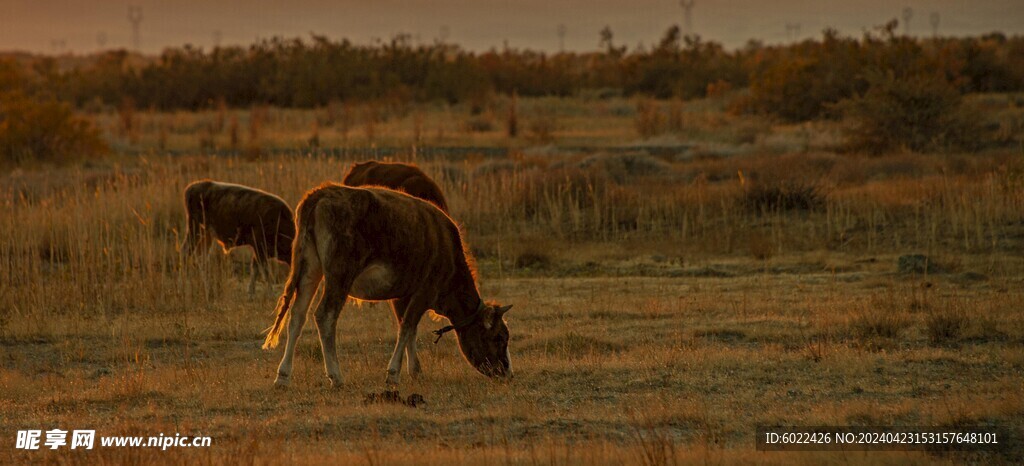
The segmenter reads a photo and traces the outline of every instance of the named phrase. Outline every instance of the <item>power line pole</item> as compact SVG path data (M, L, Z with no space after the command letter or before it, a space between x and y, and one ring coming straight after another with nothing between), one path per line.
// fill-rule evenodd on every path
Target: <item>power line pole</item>
M929 19L932 29L932 33L933 37L938 37L938 31L940 23L940 14L937 12L932 12Z
M220 30L214 30L212 34L213 38L213 44L214 48L219 48L221 44L222 38L222 31Z
M692 10L694 6L694 0L680 0L680 5L684 11L684 16L685 34L688 35L693 34L692 15Z
M132 34L133 42L133 46L136 51L139 51L140 47L140 24L143 19L141 6L129 6L128 13L128 18L132 25L133 35Z
M559 39L559 49L560 53L565 53L565 37L567 32L567 28L564 23L560 23L557 27L557 32Z
M61 54L65 50L66 46L66 39L54 39L50 41L53 50L55 54Z
M910 34L910 22L913 16L913 10L909 7L905 7L902 12L902 16L904 24L904 34L909 37Z
M108 39L106 32L102 31L97 33L96 39L98 47L101 50L105 49L106 44Z
M801 27L801 23L788 23L785 24L787 40L792 41L799 40L800 36Z

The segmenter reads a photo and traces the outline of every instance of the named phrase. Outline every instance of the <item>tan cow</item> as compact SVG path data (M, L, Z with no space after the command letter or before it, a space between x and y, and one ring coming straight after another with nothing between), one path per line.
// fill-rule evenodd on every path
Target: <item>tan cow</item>
M409 358L408 370L413 377L421 371L416 352L416 331L423 314L431 309L447 318L452 324L434 333L439 335L454 329L462 354L479 372L492 377L506 377L512 374L508 351L509 331L502 316L512 307L483 302L457 225L435 205L398 191L381 188L355 188L332 184L326 184L307 193L297 208L298 232L293 249L291 273L276 310L276 319L265 340L264 348L275 348L287 316L289 321L287 342L275 384L282 386L289 384L296 344L304 325L308 308L319 284L323 280L325 289L314 315L320 338L326 374L334 386L340 384L340 372L335 348L336 322L347 297L373 301L389 300L399 322L398 340L389 364L386 382L397 384L404 354Z

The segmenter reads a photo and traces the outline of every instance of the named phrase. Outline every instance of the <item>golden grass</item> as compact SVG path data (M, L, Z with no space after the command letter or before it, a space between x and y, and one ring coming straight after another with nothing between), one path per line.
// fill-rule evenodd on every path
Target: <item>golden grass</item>
M176 250L182 226L181 190L192 179L208 177L264 188L295 204L305 190L327 179L340 180L349 161L302 155L262 159L155 156L46 174L47 183L36 183L31 172L3 179L5 215L0 220L0 365L0 462L92 463L220 463L327 462L445 464L452 462L525 464L854 463L897 464L1020 461L1020 448L1000 455L899 453L769 453L753 451L756 425L993 425L1022 433L1024 342L1022 233L1024 202L1019 155L977 155L963 171L958 157L895 156L869 160L814 154L664 161L664 173L623 175L584 162L587 156L517 157L497 170L477 170L487 161L474 157L450 166L420 161L441 182L479 260L484 295L516 305L509 319L515 380L499 385L479 377L462 359L452 338L419 347L426 376L401 387L425 395L426 407L362 406L363 393L381 390L395 325L386 305L347 306L338 325L344 389L328 389L312 324L299 346L291 390L270 389L279 354L258 349L281 283L247 298L244 254L208 254L194 267L180 263ZM95 428L100 435L172 433L213 436L212 449L17 452L9 449L16 429ZM802 173L829 188L822 210L758 212L744 208L740 170L748 183ZM950 272L924 277L896 274L896 257L907 252L926 252ZM441 324L425 321L422 332Z

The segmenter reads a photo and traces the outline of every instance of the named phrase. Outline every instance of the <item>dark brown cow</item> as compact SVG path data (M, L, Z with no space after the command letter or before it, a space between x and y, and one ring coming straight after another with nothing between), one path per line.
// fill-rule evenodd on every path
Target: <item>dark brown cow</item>
M373 161L354 163L342 181L344 185L356 187L361 186L381 186L401 191L413 196L433 203L443 211L448 213L448 207L444 195L436 183L425 173L415 165L402 163L389 163Z
M253 265L254 269L249 285L250 295L254 290L257 269L266 275L268 259L274 258L290 264L292 243L296 234L292 212L287 204L279 197L257 189L239 185L208 180L201 180L189 184L184 191L187 224L183 252L186 257L191 256L198 247L208 248L214 239L218 241L226 252L232 248L242 246L251 246L254 251Z
M265 340L264 349L275 348L284 325L285 317L289 317L288 339L275 384L283 386L289 383L296 344L304 325L308 308L320 282L324 281L325 291L315 314L327 377L336 387L341 381L335 348L336 322L347 297L373 301L389 300L400 324L397 343L388 367L387 383L397 383L404 353L409 357L408 371L414 376L421 371L415 350L417 325L428 308L448 318L450 325L434 333L440 335L454 329L463 355L478 370L487 376L503 377L512 375L508 351L509 332L502 316L511 306L502 307L482 300L457 226L445 213L424 201L401 192L378 187L356 188L333 184L326 184L307 193L297 208L298 235L294 245L291 273L276 310L276 319Z

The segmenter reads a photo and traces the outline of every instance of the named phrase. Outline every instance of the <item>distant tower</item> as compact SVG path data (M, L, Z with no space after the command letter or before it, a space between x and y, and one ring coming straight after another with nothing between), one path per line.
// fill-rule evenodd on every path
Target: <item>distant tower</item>
M911 7L907 7L902 10L902 15L904 26L904 34L908 36L910 35L910 22L913 16L913 11Z
M128 18L132 25L133 48L138 52L140 48L140 24L142 20L142 11L140 6L129 6L128 13Z
M222 38L222 31L220 30L214 30L212 34L213 44L214 48L219 48L221 44Z
M792 41L799 40L800 36L801 27L801 23L788 23L785 24L787 40Z
M929 18L932 30L933 37L938 37L938 32L940 21L940 14L937 12L932 12Z
M106 44L108 40L107 34L103 31L100 31L96 37L98 48L102 50L105 49Z
M680 0L680 4L684 11L684 16L685 34L689 35L693 34L692 17L692 10L694 6L694 0Z
M562 23L557 26L557 32L559 39L559 52L564 54L565 50L565 38L567 31L566 24Z

